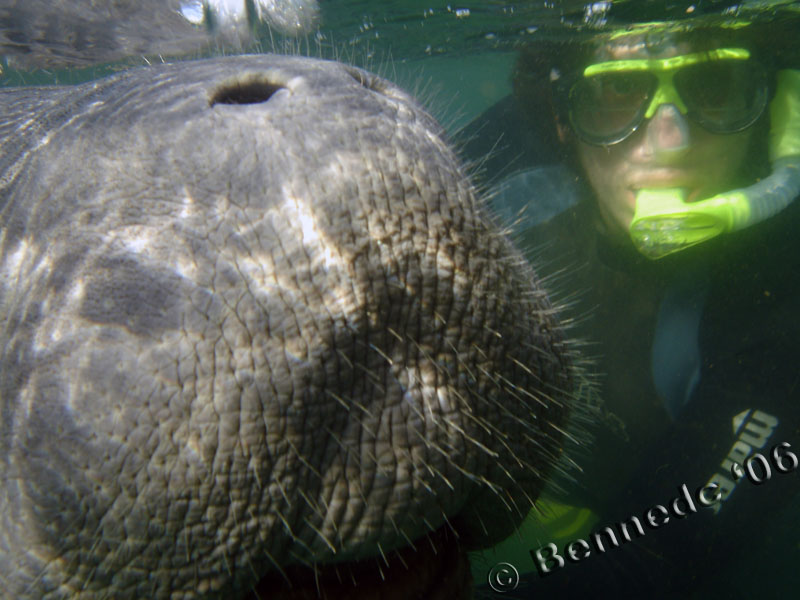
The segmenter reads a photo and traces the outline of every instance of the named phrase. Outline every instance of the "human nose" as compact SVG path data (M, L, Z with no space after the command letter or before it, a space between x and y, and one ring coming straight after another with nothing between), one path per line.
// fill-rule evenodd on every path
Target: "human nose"
M650 154L661 157L667 157L680 154L689 148L690 142L689 126L685 117L673 103L660 105L647 125L647 146Z

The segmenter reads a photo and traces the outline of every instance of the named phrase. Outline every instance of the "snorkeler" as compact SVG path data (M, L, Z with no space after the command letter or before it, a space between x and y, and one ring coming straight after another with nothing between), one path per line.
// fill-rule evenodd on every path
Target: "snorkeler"
M594 428L595 439L582 461L578 484L566 497L545 499L542 518L559 522L526 541L529 551L553 541L558 548L576 538L590 540L593 528L640 514L657 501L673 497L684 482L692 490L714 482L722 495L716 506L657 531L599 550L544 577L528 575L528 591L590 596L683 597L699 592L718 597L746 597L796 589L795 566L800 558L800 480L797 471L756 486L732 476L731 466L786 441L800 451L800 302L800 201L794 201L800 190L800 88L798 24L719 22L650 23L538 42L522 50L514 71L514 93L468 129L467 154L478 156L492 146L501 148L484 164L488 175L503 179L490 194L498 211L516 220L522 246L533 249L538 270L559 275L560 286L579 294L573 305L576 335L594 343L605 420ZM509 557L486 553L486 565ZM523 569L530 556L510 559Z

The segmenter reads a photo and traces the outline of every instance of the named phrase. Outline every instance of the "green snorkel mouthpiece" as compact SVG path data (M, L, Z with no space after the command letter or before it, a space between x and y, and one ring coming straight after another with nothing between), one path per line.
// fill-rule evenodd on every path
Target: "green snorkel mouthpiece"
M733 230L737 224L747 222L750 215L749 200L741 193L727 194L699 202L686 203L686 190L681 188L670 188L666 189L641 189L636 198L636 211L630 227L630 234L637 248L649 258L656 259L705 241L722 233Z
M686 190L680 188L660 189L641 189L637 195L635 215L630 227L630 234L639 251L649 258L657 259L705 241L720 234L746 228L780 212L800 193L800 156L775 160L773 174L750 187L736 190L697 202L685 202Z
M640 252L649 258L656 259L692 246L724 233L746 228L780 212L800 194L800 70L785 70L778 73L778 84L775 97L770 105L771 124L770 141L770 156L773 167L772 174L754 185L715 196L705 200L690 203L686 202L686 190L680 188L658 189L641 189L637 195L635 214L630 226L630 236Z

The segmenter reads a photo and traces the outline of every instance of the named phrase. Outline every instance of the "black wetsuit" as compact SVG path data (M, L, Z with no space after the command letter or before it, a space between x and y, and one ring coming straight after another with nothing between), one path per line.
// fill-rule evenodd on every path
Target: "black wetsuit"
M561 297L577 292L570 312L580 321L574 333L598 344L588 349L596 357L607 420L596 425L593 450L580 460L586 470L564 502L590 508L600 517L596 532L609 525L617 536L617 548L606 532L600 539L605 551L600 553L593 538L587 539L591 555L544 575L527 574L518 589L504 597L522 598L687 597L751 598L795 597L800 580L800 468L781 474L770 453L775 445L784 442L800 457L800 200L771 219L743 231L723 236L655 262L644 258L628 243L612 243L597 227L592 198L585 194L543 223L528 223L517 239L533 253L539 274L562 271L556 286ZM534 148L530 137L522 136L513 100L507 99L487 114L489 120L466 153L476 156L506 131L485 172L492 179L495 166L506 177L551 154ZM769 480L755 486L746 476L734 483L730 465L755 452L765 456L772 472ZM721 484L726 498L711 508L701 508L694 491L713 479ZM677 518L669 506L685 484L692 497L696 514L681 499L677 508L690 513ZM655 512L656 529L647 525L647 511L658 504L668 510L668 523L658 508ZM763 465L758 457L750 461L755 478L763 478ZM625 541L618 524L626 522L632 541ZM645 535L639 536L630 518L638 517ZM525 201L537 203L537 189L530 189ZM780 459L780 467L792 467L791 456ZM557 553L566 559L564 542L558 542Z

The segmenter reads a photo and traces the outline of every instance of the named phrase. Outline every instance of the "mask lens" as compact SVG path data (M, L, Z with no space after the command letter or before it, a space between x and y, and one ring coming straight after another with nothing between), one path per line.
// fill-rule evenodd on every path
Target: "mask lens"
M687 107L689 116L712 133L731 133L745 129L754 123L764 111L767 99L767 86L763 69L757 64L751 61L726 60L706 62L688 66L676 72L674 76L674 84Z
M633 72L602 73L582 78L571 88L569 96L570 118L573 126L579 136L592 143L608 144L616 142L630 134L642 121L644 113L657 86L657 79L653 74L641 71Z

